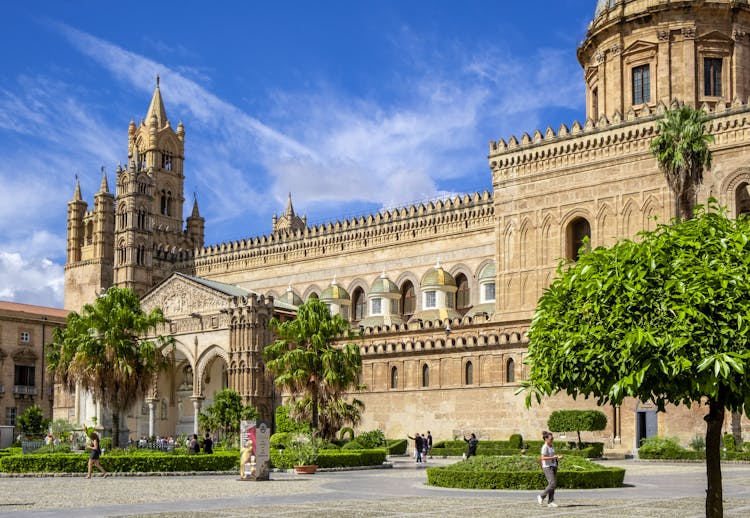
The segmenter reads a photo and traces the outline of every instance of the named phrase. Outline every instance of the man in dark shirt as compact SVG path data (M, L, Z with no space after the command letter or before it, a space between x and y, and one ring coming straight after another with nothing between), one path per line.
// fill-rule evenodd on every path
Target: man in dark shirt
M213 442L208 432L207 434L206 432L203 445L203 450L205 454L212 454L213 452Z
M193 434L189 444L188 453L191 454L195 454L199 453L200 449L200 446L198 442L198 438L196 434Z

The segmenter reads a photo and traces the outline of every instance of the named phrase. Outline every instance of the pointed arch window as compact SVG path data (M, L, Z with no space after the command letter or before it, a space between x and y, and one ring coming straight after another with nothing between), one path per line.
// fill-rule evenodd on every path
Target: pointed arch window
M735 192L735 203L736 209L735 211L736 217L740 217L742 215L750 215L750 187L747 183L743 183L739 185Z
M365 318L366 314L366 298L364 292L361 288L355 288L352 299L353 313L353 321L356 322Z
M584 218L577 218L569 224L566 234L568 243L567 246L567 256L570 260L575 261L579 259L582 247L583 247L587 239L590 243L591 235L591 228L589 222Z
M319 297L319 296L316 292L312 292L308 297L308 300L313 299L318 299Z
M93 240L94 226L92 221L89 221L86 226L86 244L90 246L93 242Z
M401 300L402 316L407 319L414 314L416 307L416 297L414 287L410 281L406 281L403 285L401 291Z
M398 368L394 366L391 368L390 385L390 389L394 389L398 388Z
M168 200L166 191L162 190L161 192L160 201L160 214L163 215L167 215L168 213Z
M471 361L467 361L466 365L465 366L465 384L468 385L472 385L473 383L473 365Z
M510 383L515 382L515 362L513 358L508 358L506 365L506 382Z
M429 366L425 363L422 368L422 387L429 387L430 382L429 377Z
M456 278L457 291L455 297L455 308L462 316L467 312L471 305L470 298L470 291L468 279L465 275L459 274Z

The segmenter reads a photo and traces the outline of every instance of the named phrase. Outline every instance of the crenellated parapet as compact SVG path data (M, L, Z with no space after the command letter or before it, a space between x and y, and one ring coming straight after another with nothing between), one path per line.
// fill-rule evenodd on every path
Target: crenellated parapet
M197 274L208 273L214 265L239 262L242 267L263 266L299 259L306 259L389 245L401 241L414 241L431 238L438 232L443 236L481 229L491 228L494 211L492 193L485 192L428 202L354 218L329 222L289 232L281 231L262 236L208 246L196 251L194 262Z
M532 175L621 157L631 157L638 153L650 153L649 145L657 130L657 121L668 108L661 101L653 111L645 104L637 110L631 108L623 115L616 111L611 120L603 116L596 122L588 118L583 125L578 121L574 121L570 128L563 123L556 133L550 126L543 132L536 130L532 136L525 132L520 139L512 135L507 141L502 139L490 142L489 162L495 182L510 178ZM731 104L721 100L713 106L705 104L700 107L707 113L709 119L707 130L716 137L714 146L747 140L746 132L750 127L750 106L736 98ZM671 109L680 105L674 100Z

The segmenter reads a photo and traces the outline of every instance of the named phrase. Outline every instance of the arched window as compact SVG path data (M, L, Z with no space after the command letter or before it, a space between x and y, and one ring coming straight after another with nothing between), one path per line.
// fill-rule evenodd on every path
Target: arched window
M416 307L416 297L414 287L410 281L406 281L401 288L401 300L402 316L405 318L409 318L414 314Z
M467 312L471 305L470 298L470 290L468 280L466 276L460 273L456 278L457 291L455 295L455 308L462 316Z
M118 262L119 264L123 264L126 262L127 256L126 248L124 242L121 242L118 247Z
M93 234L94 226L92 221L89 221L86 226L86 244L90 246L93 242Z
M473 365L471 361L468 361L465 366L465 384L468 385L472 385L473 383Z
M506 367L506 382L510 383L515 381L515 360L511 358L507 360Z
M748 184L743 182L737 189L735 193L736 217L747 214L750 214L750 192Z
M422 387L429 387L429 366L425 363L422 368Z
M353 313L353 321L355 322L363 319L366 315L366 298L364 292L361 288L355 288L352 299Z
M586 238L590 241L591 237L591 228L589 222L584 218L577 218L570 223L566 232L568 244L567 257L573 261L577 261L580 255L581 249L584 245Z
M138 229L143 230L147 229L146 228L146 213L144 209L140 209L138 212Z
M398 370L395 366L391 368L391 389L394 389L398 388Z
M167 191L166 210L166 215L171 216L173 215L173 202L172 195L171 191Z
M163 190L161 191L160 202L160 214L163 215L167 215L168 209L168 201L166 192Z
M319 296L316 292L312 292L308 297L308 301L310 299L318 299L319 297Z

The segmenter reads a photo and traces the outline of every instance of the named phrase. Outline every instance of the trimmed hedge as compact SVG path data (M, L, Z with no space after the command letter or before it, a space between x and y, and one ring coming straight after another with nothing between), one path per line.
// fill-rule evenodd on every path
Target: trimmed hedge
M514 457L477 457L448 466L427 468L428 484L432 486L470 489L539 489L546 486L547 481L537 459L521 456ZM625 469L604 467L579 457L562 459L557 477L558 488L590 488L621 487L624 481Z
M228 471L239 467L239 451L225 451L207 455L202 454L194 455L180 455L161 453L143 453L104 454L100 459L101 464L107 471L118 472L164 472L197 471ZM51 473L74 473L87 471L88 454L66 453L53 454L17 455L0 457L0 471L4 472L21 473L40 472Z
M571 443L559 443L555 445L556 451L566 455L590 458L598 458L603 457L604 443L584 443L584 449L578 450L575 441ZM520 448L513 446L511 441L480 441L476 450L476 455L509 456L520 454ZM433 446L432 454L439 456L455 456L460 457L468 450L465 441L440 441ZM527 441L523 443L527 448L527 456L538 456L544 441Z
M318 458L315 464L321 468L351 467L360 466L373 466L382 465L386 458L387 450L382 448L377 449L357 450L318 450ZM283 450L280 452L271 450L271 463L273 467L284 469L289 469L294 467L294 455L290 452Z
M387 440L388 447L388 453L392 455L402 455L406 454L408 442L404 439L394 439L392 440Z

